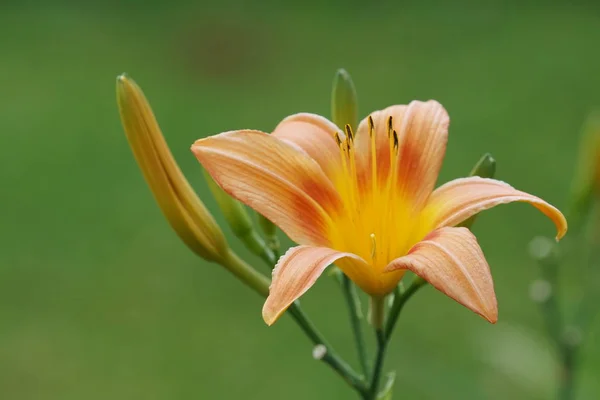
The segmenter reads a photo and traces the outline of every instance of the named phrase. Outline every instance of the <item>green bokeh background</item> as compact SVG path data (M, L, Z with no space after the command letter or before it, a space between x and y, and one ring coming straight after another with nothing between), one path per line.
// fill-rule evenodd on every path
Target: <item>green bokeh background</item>
M346 399L355 396L329 369L311 359L311 346L288 317L268 329L261 318L261 299L220 268L196 258L177 238L161 215L133 159L120 126L115 101L115 77L125 70L144 88L176 158L202 198L222 223L189 147L196 138L236 128L272 129L282 117L302 110L328 115L330 86L334 71L342 66L352 74L359 93L361 114L393 104L433 98L445 105L451 116L450 140L440 182L466 174L482 153L490 150L498 161L498 178L567 208L580 128L587 113L600 103L600 8L593 2L526 2L412 1L252 2L243 0L114 2L4 1L0 7L0 177L2 184L0 200L0 397L7 400L70 399ZM398 326L385 368L398 371L397 399L548 399L554 387L555 358L544 335L537 307L529 300L528 287L539 271L527 257L527 242L536 235L553 235L553 225L533 208L520 204L500 207L484 214L474 228L493 270L500 313L498 325L491 325L433 289L427 287L410 302ZM355 362L346 312L336 282L325 277L303 299L305 309L342 353ZM599 397L600 349L596 322L582 351L578 400ZM582 267L571 264L562 276L566 295L576 301Z

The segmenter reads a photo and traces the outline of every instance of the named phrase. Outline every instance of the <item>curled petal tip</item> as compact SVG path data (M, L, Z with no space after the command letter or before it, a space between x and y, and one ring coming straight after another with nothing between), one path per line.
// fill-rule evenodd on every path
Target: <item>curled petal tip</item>
M400 268L408 269L428 282L437 289L482 317L491 323L496 323L498 314L496 297L489 267L473 234L466 228L451 228L445 227L432 232L410 250L408 254L393 261L386 269L388 271Z

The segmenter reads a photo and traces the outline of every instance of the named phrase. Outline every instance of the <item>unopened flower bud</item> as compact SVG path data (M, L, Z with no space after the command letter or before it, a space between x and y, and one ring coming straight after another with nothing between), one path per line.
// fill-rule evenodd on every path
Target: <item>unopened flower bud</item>
M493 178L495 174L496 168L496 162L494 158L489 153L485 153L475 165L471 171L470 176L478 176L484 178ZM470 229L477 217L477 214L471 217L459 225Z
M230 196L221 188L218 185L204 169L203 171L205 178L211 192L223 214L228 224L231 228L234 234L239 237L243 237L249 234L254 229L250 217L243 204L234 199Z
M276 260L270 249L266 245L264 241L255 230L250 216L244 205L227 194L212 178L204 169L204 175L210 190L218 204L228 224L236 237L240 239L245 246L253 253L263 258L274 266Z
M258 224L260 227L265 237L270 238L276 237L277 233L277 228L275 224L261 214L257 212L257 218Z
M332 115L332 120L343 132L346 125L350 125L353 129L357 129L358 123L358 106L356 89L352 80L348 72L343 69L339 69L335 74L331 99Z
M475 165L471 171L470 176L478 176L484 178L493 178L495 174L496 170L496 160L489 153L485 153Z
M134 81L123 74L117 78L117 100L123 126L132 151L159 206L172 227L185 244L200 257L212 261L220 261L227 254L228 246L221 230L212 216L198 197L182 173L173 157L163 136L150 106L141 90Z

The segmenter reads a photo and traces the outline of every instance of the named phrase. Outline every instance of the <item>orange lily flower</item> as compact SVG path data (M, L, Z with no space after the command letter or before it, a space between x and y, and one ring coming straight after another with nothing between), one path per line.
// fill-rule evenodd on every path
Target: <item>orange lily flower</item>
M557 227L557 241L567 232L567 222L559 210L537 197L515 189L501 181L476 177L456 179L434 190L446 148L449 120L446 110L436 101L414 101L407 105L396 105L374 112L360 123L355 135L348 125L344 133L325 117L304 113L286 117L270 135L256 130L231 131L196 141L191 148L199 161L225 191L271 220L298 244L281 257L274 269L270 292L263 309L263 318L268 325L274 323L293 302L308 290L327 267L334 263L363 290L375 298L391 293L408 269L424 279L436 288L493 323L497 321L497 304L489 267L473 234L466 228L454 227L475 214L497 205L517 201L530 203L551 219Z

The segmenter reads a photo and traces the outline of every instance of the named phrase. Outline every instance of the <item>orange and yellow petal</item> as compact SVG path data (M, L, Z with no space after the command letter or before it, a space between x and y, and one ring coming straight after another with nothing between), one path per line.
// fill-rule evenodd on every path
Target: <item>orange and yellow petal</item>
M394 195L406 200L407 204L415 211L419 210L433 190L444 158L447 142L449 119L447 112L438 102L431 100L426 102L414 101L407 105L395 105L382 110L373 112L370 116L373 124L374 134L371 138L369 116L360 122L357 135L357 153L362 170L370 171L371 176L377 175L378 186L383 187L392 179L394 183ZM366 177L369 173L361 171ZM375 156L376 162L372 161Z
M433 190L439 174L445 154L448 134L449 117L443 106L438 102L431 100L426 102L414 101L409 104L398 131L399 141L397 173L398 191L402 197L410 199L416 207L422 207Z
M310 288L329 265L343 258L351 258L359 262L365 263L359 257L353 254L340 252L326 247L298 246L290 249L282 256L273 271L269 295L263 307L262 316L268 325L272 325L285 311L290 305Z
M475 236L466 228L458 228L446 227L434 231L413 247L407 255L392 261L386 271L409 270L426 280L434 287L466 307L493 323L497 322L497 302L490 270Z
M373 164L371 158L375 155L376 163L375 167L378 182L386 182L391 173L390 140L388 133L388 120L391 116L394 129L399 130L408 105L393 105L382 110L374 111L360 122L357 130L356 139L356 151L362 167L370 171ZM370 129L369 116L372 120L374 130L372 139L369 131Z
M218 184L230 195L254 209L280 227L291 239L300 244L328 246L330 241L329 237L334 229L332 214L341 209L342 205L339 195L319 165L304 152L279 139L260 131L243 130L224 133L196 141L191 148L199 161Z
M457 179L444 184L433 192L428 202L425 213L432 221L434 227L454 226L476 214L500 204L515 202L525 202L531 204L552 220L557 230L556 240L560 239L567 233L567 222L563 214L556 208L538 197L515 189L506 183L497 180L477 177L471 177Z
M298 113L290 116L281 121L272 133L273 136L290 143L298 147L304 151L319 164L327 176L333 181L335 176L341 168L340 151L334 137L336 132L342 133L334 123L323 117L315 114L305 113Z

